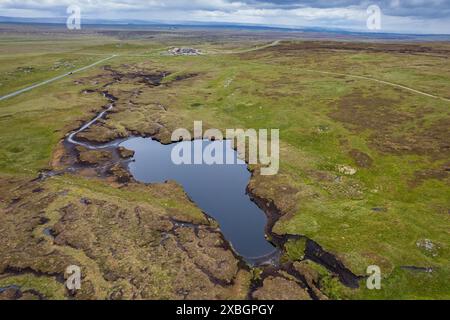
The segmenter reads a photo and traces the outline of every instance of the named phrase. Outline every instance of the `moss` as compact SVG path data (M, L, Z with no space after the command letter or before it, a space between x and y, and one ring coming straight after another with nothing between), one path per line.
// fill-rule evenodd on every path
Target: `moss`
M257 289L253 294L253 298L259 300L311 300L311 298L306 290L299 285L296 281L287 279L283 277L270 276L264 279L262 287Z
M351 298L355 291L344 286L336 275L331 274L326 268L310 260L305 260L303 261L294 263L294 267L305 279L308 285L319 299L326 299L339 300Z
M24 274L26 275L9 276L0 280L0 287L5 287L14 286L18 287L21 291L25 291L32 290L37 292L47 299L53 299L60 300L66 298L66 290L64 284L57 282L54 278L47 276L37 276L30 274Z
M251 270L252 276L252 280L257 281L257 280L261 280L261 276L264 271L263 269L259 268L252 268Z
M92 165L98 165L103 163L112 159L112 155L111 153L107 151L89 150L83 147L77 146L76 149L78 153L78 161L83 164Z
M304 237L299 239L289 239L286 243L284 248L287 258L291 261L299 261L304 259L305 254L306 242L307 241Z
M123 147L119 147L118 150L118 152L121 158L126 159L128 159L134 157L135 153L134 151L130 150L127 149Z

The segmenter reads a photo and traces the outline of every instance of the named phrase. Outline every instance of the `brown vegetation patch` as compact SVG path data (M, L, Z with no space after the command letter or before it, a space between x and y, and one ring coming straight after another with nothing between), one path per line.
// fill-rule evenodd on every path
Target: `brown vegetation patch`
M425 181L429 179L433 179L443 181L450 185L450 163L446 164L440 168L434 169L430 169L422 170L415 172L414 178L411 182L410 180L410 184L413 188L419 185Z
M111 167L108 171L108 173L112 174L115 178L118 183L128 183L132 181L132 176L127 169L124 168L122 164L118 163Z
M274 206L278 210L280 214L287 214L296 212L298 206L300 195L300 190L293 186L293 183L287 177L282 175L270 176L262 176L258 174L254 174L248 186L248 192L259 199L264 199L267 203L263 206L268 207Z
M369 94L370 95L364 95L360 90L355 90L354 92L341 98L334 111L328 114L330 117L346 124L351 128L361 130L370 129L376 131L383 131L397 125L402 124L411 119L410 115L396 111L396 105L397 101Z
M90 165L98 165L103 163L112 159L112 155L111 152L98 150L90 150L82 146L78 146L75 148L78 154L78 161L83 164Z
M398 43L377 43L347 42L325 41L306 41L302 42L283 42L276 46L265 49L264 51L273 51L281 53L285 56L294 56L304 51L311 52L343 52L350 51L357 52L380 53L401 54L434 56L448 58L450 55L450 50L447 46L429 45L422 43L418 44Z
M180 241L179 245L188 255L194 261L196 265L218 283L225 285L231 284L239 269L238 265L238 261L230 250L227 250L222 237L218 232L216 233L209 231L204 228L181 227L177 227L174 232L174 233Z
M196 73L188 73L184 74L178 75L174 77L173 81L180 81L192 78L198 76L198 74Z
M122 159L128 159L134 157L135 153L135 151L131 150L129 150L123 147L120 147L116 150L118 150L118 153Z
M125 138L124 134L121 133L116 130L108 128L102 123L97 123L82 132L78 133L75 138L80 141L85 141L100 144L109 142L119 138Z
M450 126L450 119L444 118L433 122L425 126L422 115L403 112L399 110L397 101L367 94L365 95L359 91L355 91L347 96L342 97L337 105L329 115L332 119L342 122L349 129L357 132L366 130L370 130L371 134L369 138L370 145L381 152L399 154L411 154L428 155L437 159L448 158L450 155L450 132L448 129ZM368 165L370 160L361 154L357 154L353 151L351 155L359 165ZM402 129L409 125L408 129Z
M450 128L450 119L442 119L437 121L436 121L426 127L422 125L416 126L408 130L404 133L397 134L392 130L385 133L379 132L374 134L371 138L371 145L381 151L387 153L393 153L397 154L402 153L424 155L429 156L436 160L439 159L448 159L450 156L450 131L447 129Z
M106 71L110 72L110 76L117 81L129 81L127 82L133 81L137 83L141 83L150 86L160 86L162 79L170 74L169 72L161 71L144 70L141 66L126 66L127 71L126 72L116 69L114 69L109 66L105 66L103 69Z
M354 149L350 151L350 155L358 166L364 168L370 168L372 165L373 161L371 157L365 153L356 149Z
M3 300L42 300L43 296L38 292L34 290L28 290L22 291L20 288L12 286L10 287L3 289L5 290L0 291L0 301Z
M270 276L264 279L262 287L258 289L253 293L252 298L259 300L312 300L306 289L301 287L297 281L284 278L285 277L274 276Z
M0 252L0 275L2 279L24 272L33 276L61 279L67 266L76 265L81 267L83 276L82 289L72 296L77 299L244 299L248 291L250 274L239 266L239 262L213 224L206 219L192 215L192 210L197 210L187 198L180 187L171 183L148 186L136 184L121 187L122 191L138 196L147 194L157 198L152 202L112 197L106 194L89 191L83 192L70 184L66 190L52 192L46 187L47 181L34 181L15 191L5 202L12 203L7 210L2 203L0 210L0 232L4 235ZM3 291L1 298L33 298L27 293L14 290ZM177 207L163 206L157 202L177 203ZM52 237L42 233L41 228L49 229Z
M311 267L312 262L308 260L293 263L293 268L304 278L307 285L318 299L323 300L329 299L320 291L321 283L321 277L318 271Z

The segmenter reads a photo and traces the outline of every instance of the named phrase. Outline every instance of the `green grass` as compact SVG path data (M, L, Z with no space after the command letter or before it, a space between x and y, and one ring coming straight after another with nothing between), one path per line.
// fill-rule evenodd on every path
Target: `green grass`
M60 283L53 278L44 276L35 276L31 274L24 274L26 275L21 275L9 277L4 279L0 279L0 287L5 288L5 287L14 286L19 287L22 292L29 290L36 290L43 295L49 299L56 300L61 300L65 298L65 293L66 291L64 285Z
M116 52L123 55L107 63L119 68L123 64L145 63L173 74L165 80L165 86L142 93L142 104L160 103L169 107L168 125L191 128L194 120L202 120L209 126L221 129L242 127L247 128L279 128L281 132L282 153L280 174L288 177L299 190L298 207L295 213L284 216L275 226L275 232L304 235L316 241L327 250L337 255L355 274L364 275L368 265L378 264L384 273L383 290L376 292L363 289L353 293L350 297L374 299L448 298L450 271L449 215L450 191L448 180L429 179L417 185L410 184L418 170L442 167L448 157L436 159L425 154L394 153L384 152L374 146L373 134L405 135L414 140L422 129L432 128L437 121L449 118L448 103L379 84L304 71L309 69L365 75L409 86L446 97L449 80L449 68L445 60L434 57L380 53L304 52L300 58L270 52L260 56L258 52L241 55L220 55L193 57L168 57L155 54L170 43L148 43L144 41L123 41L102 39L93 45L72 44L69 52L57 52L61 47L45 49L40 41L16 43L14 39L0 42L0 95L64 71L50 69L58 61L67 61L76 66L86 65L100 58L93 56L84 56L79 53L109 54ZM0 103L0 172L5 175L33 175L48 166L55 147L68 131L80 124L75 120L90 118L92 109L98 110L105 102L100 96L79 94L82 86L73 86L73 79L102 72L97 68ZM395 102L390 106L396 115L409 116L408 120L387 127L359 129L332 116L345 98L356 92L390 99ZM124 112L111 119L110 124L121 130L127 125L138 126L154 116L152 109L143 107L137 111ZM359 168L349 154L352 149L357 149L369 155L374 160L371 168ZM438 256L430 256L415 244L421 239L430 239L441 247ZM302 244L288 243L287 254L293 260L301 258ZM434 267L436 271L429 275L401 269L401 266ZM344 176L337 171L339 164L354 167L359 171L353 176ZM5 49L12 41L23 56L14 58ZM89 182L82 183L93 192L104 192L104 186ZM198 77L176 83L175 77L194 72ZM331 280L328 284L331 298L340 296ZM17 72L18 67L35 67L32 73ZM24 53L24 47L36 45L37 53ZM375 207L387 208L382 212L374 212ZM147 53L151 58L131 56ZM269 180L266 189L275 188ZM427 111L421 114L416 111L418 107ZM372 117L379 116L373 109ZM79 183L71 177L71 183Z
M277 233L301 234L313 239L338 256L355 274L364 275L368 265L379 264L388 283L394 283L397 277L396 272L401 265L434 266L439 270L431 276L430 288L420 289L427 284L407 286L409 281L414 283L416 275L409 272L403 272L400 283L386 286L384 293L378 293L378 297L389 298L410 298L413 291L418 298L431 297L436 298L443 297L450 284L444 279L450 275L446 266L450 258L448 237L449 217L443 211L450 205L449 183L431 179L415 187L410 184L416 171L434 167L440 162L424 155L405 155L385 154L373 148L368 142L373 130L355 132L329 117L337 100L357 89L381 95L396 101L395 110L407 114L413 114L417 105L429 108L423 119L432 123L438 119L448 118L448 103L412 94L381 85L357 81L346 84L345 79L302 72L303 62L292 61L290 66L269 64L256 60L247 61L226 57L212 61L206 57L199 72L207 68L213 71L205 71L212 79L198 87L177 90L178 98L175 104L180 112L185 112L186 107L203 102L199 108L190 108L187 117L191 119L206 119L212 127L280 128L282 142L290 155L288 164L282 157L282 171L295 177L301 188L308 188L313 196L300 198L298 212L281 219L274 228ZM400 57L392 57L386 62L384 54L372 54L372 60L361 56L358 62L364 65L373 60L389 64L388 73L382 73L379 69L372 73L374 77L413 86L417 83L409 77L412 71L406 68ZM339 177L336 167L341 164L357 167L348 154L353 147L369 154L375 162L371 168L359 168L355 176L342 178L342 183L317 180L312 173L322 171ZM443 247L438 257L430 257L416 246L417 240L426 238ZM437 68L431 68L415 75L429 82L449 82L444 76L434 77L428 76ZM406 132L402 125L417 130L420 117L414 116L411 121L389 129L401 133ZM343 57L323 54L322 59L334 63ZM425 88L423 84L417 88L430 92L439 93L438 88L430 85ZM299 250L289 244L288 255L298 256ZM371 209L386 206L387 212L376 212ZM363 290L356 297L376 295ZM229 77L234 79L226 88L224 84ZM392 69L403 76L392 77ZM203 91L212 91L213 95L205 95ZM361 74L369 71L367 64ZM325 127L326 132L318 132ZM203 101L198 96L205 97Z

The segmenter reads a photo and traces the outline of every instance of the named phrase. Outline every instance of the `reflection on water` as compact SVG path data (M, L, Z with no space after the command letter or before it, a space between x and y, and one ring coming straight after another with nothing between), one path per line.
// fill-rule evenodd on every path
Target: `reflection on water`
M134 162L130 162L129 169L136 180L146 183L153 183L164 182L168 180L174 180L181 184L191 199L205 212L219 222L221 230L225 237L233 246L236 252L245 258L248 262L254 261L258 257L271 255L276 250L265 238L265 228L267 221L265 214L252 202L245 191L251 176L245 163L237 159L236 152L230 147L230 141L203 141L201 150L194 151L194 142L179 142L191 148L192 154L205 149L210 144L220 150L219 152L232 153L236 164L222 165L215 164L211 165L204 164L198 165L175 165L171 159L171 153L175 144L165 145L148 138L132 138L119 145L136 152ZM219 154L219 158L223 155Z

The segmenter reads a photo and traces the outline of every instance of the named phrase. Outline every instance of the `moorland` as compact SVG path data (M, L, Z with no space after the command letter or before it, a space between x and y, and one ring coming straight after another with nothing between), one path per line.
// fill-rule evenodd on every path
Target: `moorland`
M86 29L76 34L54 27L0 25L0 97L66 73L62 78L0 102L0 298L13 299L450 299L450 131L450 43L340 38L305 39L294 33L190 30L141 30ZM260 166L248 166L252 173L247 193L268 216L267 237L281 252L278 263L249 265L235 252L221 232L220 225L195 205L176 181L151 184L138 183L125 168L123 150L102 151L68 147L66 137L105 109L112 100L115 107L76 138L97 145L130 136L147 136L167 144L176 128L191 128L194 121L202 120L205 128L280 128L280 172L273 176L260 176ZM69 292L63 283L67 265L79 265L83 273L83 286L78 292ZM378 265L382 272L382 290L366 289L367 266ZM174 56L166 53L173 47L193 47L203 52L199 56ZM110 57L112 58L75 74L71 72Z

